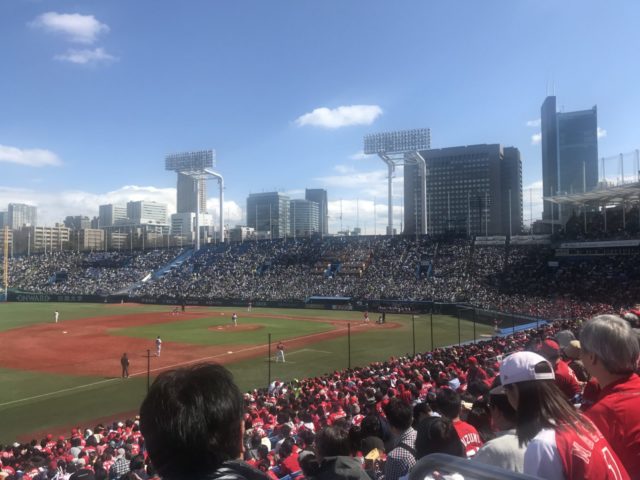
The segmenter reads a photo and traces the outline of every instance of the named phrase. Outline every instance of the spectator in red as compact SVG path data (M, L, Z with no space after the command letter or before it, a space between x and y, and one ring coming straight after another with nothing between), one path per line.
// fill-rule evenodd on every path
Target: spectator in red
M282 477L286 475L290 475L295 473L299 473L301 470L298 460L298 456L293 439L289 437L284 440L280 447L279 452L280 461L278 462L280 468L279 472L279 476Z
M478 381L486 382L488 378L488 374L486 372L483 368L479 366L477 358L474 356L468 357L468 368L466 378L468 384Z
M640 378L636 373L640 351L637 337L627 322L615 315L602 315L593 318L584 324L580 336L582 360L587 371L596 378L602 389L599 398L586 414L601 431L625 466L632 479L640 479Z
M556 384L565 396L568 401L572 401L576 395L581 394L581 388L574 372L570 369L568 365L561 357L561 351L558 343L551 339L545 339L537 348L537 352L548 361L554 367L555 380Z
M509 401L517 412L516 431L519 443L526 446L524 462L524 473L549 480L626 480L630 478L625 468L607 441L593 423L569 404L555 382L553 368L545 358L533 352L524 352L513 353L504 359L500 368L500 377Z
M461 420L460 416L462 404L460 394L450 389L444 388L437 392L436 401L437 407L441 415L451 420L456 431L465 449L466 456L470 457L474 456L483 443L479 434L475 427Z

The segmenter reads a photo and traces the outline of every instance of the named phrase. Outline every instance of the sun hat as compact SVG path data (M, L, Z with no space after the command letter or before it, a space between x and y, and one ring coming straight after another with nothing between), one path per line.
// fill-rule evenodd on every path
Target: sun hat
M500 367L500 375L502 386L526 381L537 380L551 380L555 379L553 369L548 361L540 355L533 352L524 351L514 353L504 358ZM549 367L549 371L541 372L536 372L536 366L541 363L546 363Z

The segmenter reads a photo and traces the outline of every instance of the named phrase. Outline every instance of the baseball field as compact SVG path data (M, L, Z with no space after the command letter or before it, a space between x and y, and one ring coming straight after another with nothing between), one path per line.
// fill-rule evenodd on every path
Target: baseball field
M229 366L242 390L266 386L269 380L308 377L409 353L426 351L435 346L449 345L490 334L490 327L443 315L423 315L419 316L387 314L385 325L376 325L377 314L372 314L370 323L364 323L362 312L320 310L254 309L187 307L185 312L173 313L172 307L128 304L1 303L0 311L0 443L28 439L47 433L66 434L71 426L92 427L98 422L133 416L146 392L147 382L163 370L204 361L217 362ZM275 363L275 346L280 339L285 343L286 363ZM125 351L130 359L129 378L121 378L120 358ZM159 335L162 340L161 356L156 356L155 339ZM238 316L238 325L234 327L230 318L235 311ZM59 323L53 322L56 309L59 313Z

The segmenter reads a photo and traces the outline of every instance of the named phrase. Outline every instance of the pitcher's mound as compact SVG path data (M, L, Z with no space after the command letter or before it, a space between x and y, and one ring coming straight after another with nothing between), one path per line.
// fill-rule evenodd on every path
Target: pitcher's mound
M236 326L230 325L224 325L214 326L208 327L208 330L214 331L227 332L233 332L252 331L262 329L264 325L258 324L240 324Z

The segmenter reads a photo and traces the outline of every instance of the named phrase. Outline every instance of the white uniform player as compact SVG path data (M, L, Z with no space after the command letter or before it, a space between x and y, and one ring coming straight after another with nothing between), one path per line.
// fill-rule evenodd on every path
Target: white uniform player
M157 336L156 341L155 339L156 351L156 356L158 357L161 355L162 343L160 336Z
M60 312L56 311L54 313L54 319L55 323L58 323L59 319L59 313Z

